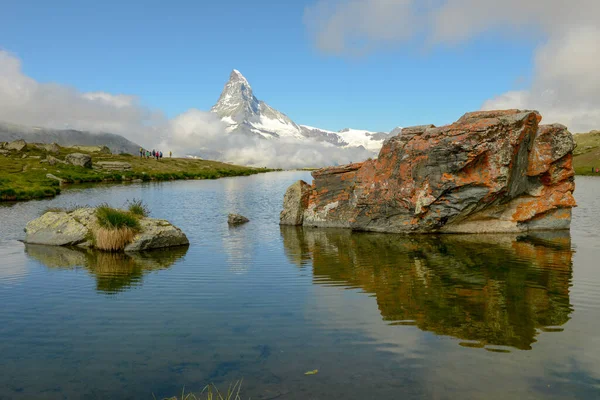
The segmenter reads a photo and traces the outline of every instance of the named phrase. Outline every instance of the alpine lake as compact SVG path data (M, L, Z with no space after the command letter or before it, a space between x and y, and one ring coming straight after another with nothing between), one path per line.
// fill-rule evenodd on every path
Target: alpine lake
M579 206L574 209L571 231L514 235L483 235L409 236L278 226L284 191L296 180L312 181L309 172L276 172L252 176L214 180L75 187L53 199L0 205L0 399L156 399L200 391L210 382L223 390L242 379L241 399L505 399L509 398L586 399L600 398L600 178L577 177L575 196ZM92 252L22 244L25 224L49 207L108 203L117 207L134 198L141 199L151 208L151 217L167 219L188 234L190 247L128 255ZM230 229L227 224L227 213L238 213L250 218L250 223Z

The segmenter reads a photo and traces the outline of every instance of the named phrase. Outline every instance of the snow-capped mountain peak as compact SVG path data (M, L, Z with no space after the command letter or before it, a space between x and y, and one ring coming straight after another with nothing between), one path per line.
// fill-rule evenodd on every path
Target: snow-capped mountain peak
M228 133L242 134L267 139L290 138L323 142L339 147L363 147L372 152L377 152L388 135L385 133L351 129L347 128L338 132L329 131L304 125L298 125L287 116L255 97L252 88L247 80L240 71L234 69L231 73L228 81L225 85L217 103L211 108L212 112L216 113L227 126Z

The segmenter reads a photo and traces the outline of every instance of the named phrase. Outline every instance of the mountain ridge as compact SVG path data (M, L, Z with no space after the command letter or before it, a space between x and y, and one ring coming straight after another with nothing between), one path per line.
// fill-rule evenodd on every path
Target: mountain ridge
M0 142L7 142L15 140L22 139L29 143L55 143L61 146L69 146L76 145L93 146L104 145L108 147L113 154L127 153L136 155L139 150L140 146L121 135L106 132L96 133L71 129L56 129L34 126L30 126L12 123L4 121L0 121Z

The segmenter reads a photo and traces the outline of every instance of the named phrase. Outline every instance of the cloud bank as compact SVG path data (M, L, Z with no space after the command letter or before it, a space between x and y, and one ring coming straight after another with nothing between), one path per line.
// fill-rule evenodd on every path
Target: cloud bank
M494 0L321 0L305 10L304 19L317 47L324 52L336 55L354 55L376 50L386 46L398 46L411 41L421 41L424 46L462 43L487 32L504 33L507 38L544 38L543 42L535 50L532 86L526 90L507 92L484 102L483 109L506 108L530 108L542 111L545 123L558 122L565 124L575 133L600 128L600 46L600 28L598 22L600 11L600 0L506 0L501 2Z
M195 109L191 109L172 119L168 119L161 111L142 106L136 96L103 92L81 92L74 88L54 83L41 83L23 73L20 59L5 51L0 51L0 120L13 123L60 129L74 129L95 132L107 132L119 134L147 148L160 148L163 152L172 151L176 156L195 155L248 165L282 168L317 167L363 160L373 155L365 150L357 149L342 149L331 145L308 141L282 140L264 140L226 133L226 127L215 114Z

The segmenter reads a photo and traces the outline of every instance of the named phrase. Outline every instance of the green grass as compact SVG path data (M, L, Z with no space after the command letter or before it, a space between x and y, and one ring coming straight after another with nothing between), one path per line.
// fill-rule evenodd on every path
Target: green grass
M577 145L574 151L574 157L573 162L576 175L593 175L600 176L599 174L592 172L592 168L600 168L600 131L592 131L588 133L575 134L574 138Z
M135 198L132 200L127 202L128 208L128 210L131 214L136 215L142 217L147 217L150 215L150 211L147 205L140 199L135 199Z
M230 384L226 392L222 393L214 384L210 384L204 387L200 394L197 396L192 393L185 394L185 388L182 389L182 393L178 396L173 396L162 400L241 400L240 394L242 383L242 381L238 381L233 384ZM152 397L156 400L156 397Z
M109 229L114 229L129 228L135 231L140 231L140 224L137 216L131 213L116 209L111 207L107 204L101 204L96 209L96 215L99 227Z
M130 163L132 167L130 171L120 172L96 170L61 164L51 165L41 162L49 154L45 151L40 149L28 147L25 151L19 153L13 152L7 157L0 154L0 201L15 201L35 199L55 196L61 193L61 189L71 184L84 183L118 183L139 180L146 182L151 181L181 180L192 179L214 179L233 176L245 176L272 171L265 168L253 168L206 160L174 158L164 158L160 160L142 158L126 154L115 155L96 153L90 153L93 163L100 161L121 161ZM50 154L64 161L66 155L75 151L85 153L85 151L61 148L59 154ZM51 174L63 180L63 186L59 185L58 181L47 178L46 174ZM27 158L21 158L25 154Z

